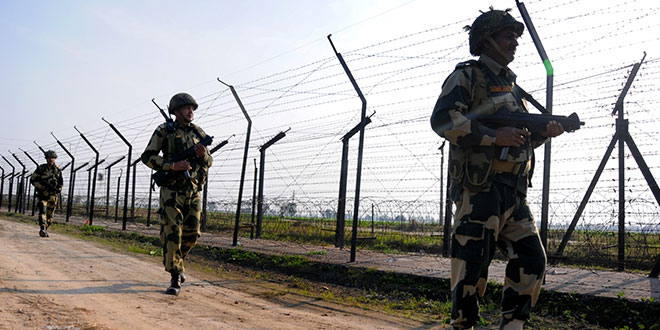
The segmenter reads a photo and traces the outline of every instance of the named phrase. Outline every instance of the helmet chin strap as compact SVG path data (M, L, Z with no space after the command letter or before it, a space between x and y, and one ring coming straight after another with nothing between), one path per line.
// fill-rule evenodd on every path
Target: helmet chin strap
M190 121L182 115L180 111L178 109L174 111L174 112L176 119L176 121L185 126L189 125L192 121Z
M499 54L510 63L511 62L514 60L514 57L504 52L490 35L489 34L486 38L486 39L497 53Z

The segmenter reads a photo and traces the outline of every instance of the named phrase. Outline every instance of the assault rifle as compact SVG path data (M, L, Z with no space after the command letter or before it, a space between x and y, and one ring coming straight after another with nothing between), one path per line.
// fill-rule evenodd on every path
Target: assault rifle
M548 123L553 120L561 124L566 132L572 132L581 128L585 123L579 119L578 115L575 112L568 116L553 115L544 113L542 114L534 114L517 112L513 112L505 107L492 115L477 115L471 119L475 119L489 127L499 127L508 126L520 128L526 128L532 133L541 133L545 131Z
M561 124L566 132L573 132L581 128L585 123L579 119L578 115L575 112L568 116L552 115L547 113L535 114L516 112L511 111L508 107L504 107L492 115L480 115L472 116L471 119L477 120L488 127L494 128L508 126L519 128L526 128L532 133L539 134L545 132L547 124L553 120ZM502 147L498 160L506 160L509 151L509 147Z
M55 186L49 183L49 182L44 181L42 182L38 182L45 187L47 191L50 191L56 194L58 194L60 193L60 189L59 189Z
M167 171L161 170L154 173L152 177L155 183L159 186L166 184L174 177L176 171ZM190 161L196 157L195 150L195 146L193 146L179 154L173 156L170 161L173 163L178 161L185 160ZM198 143L207 146L211 145L213 140L213 136L207 136ZM186 178L191 178L189 173L186 169L185 174Z

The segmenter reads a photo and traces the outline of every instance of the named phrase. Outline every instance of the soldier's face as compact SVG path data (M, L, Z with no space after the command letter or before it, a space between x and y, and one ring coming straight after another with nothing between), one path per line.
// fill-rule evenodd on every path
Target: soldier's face
M484 43L484 53L500 64L505 66L513 61L518 44L517 40L519 36L513 28L505 28L493 34L491 37L497 47L487 42Z
M175 115L176 115L178 120L182 121L183 123L188 124L192 122L194 118L194 107L191 105L187 105L181 107L175 111Z
M46 160L47 160L47 164L50 166L56 165L55 164L55 159L57 158L51 157L47 157Z

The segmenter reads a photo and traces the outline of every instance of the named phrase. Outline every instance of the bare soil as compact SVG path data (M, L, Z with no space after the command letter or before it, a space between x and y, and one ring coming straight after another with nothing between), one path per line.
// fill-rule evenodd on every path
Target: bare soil
M0 219L0 329L268 329L387 329L442 328L442 325L431 325L372 311L335 304L290 293L278 283L256 280L236 272L214 275L194 269L187 269L188 278L179 297L166 295L163 290L168 286L169 274L164 271L159 258L113 251L107 246L54 233L48 238L39 238L37 226Z

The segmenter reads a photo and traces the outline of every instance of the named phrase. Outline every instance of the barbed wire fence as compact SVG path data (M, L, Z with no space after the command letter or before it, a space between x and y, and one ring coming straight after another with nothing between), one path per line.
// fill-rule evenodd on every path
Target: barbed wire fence
M468 57L467 35L461 28L472 21L468 18L342 52L369 101L368 113L376 112L366 130L360 210L360 244L384 250L441 252L442 228L441 170L440 139L430 128L429 118L443 82L455 65ZM575 111L586 124L581 130L554 138L550 194L549 253L556 249L566 230L614 132L615 119L610 113L631 69L645 49L650 54L626 98L625 109L632 134L654 177L660 172L659 124L660 114L655 108L660 95L660 38L657 32L660 7L640 7L640 2L632 0L604 7L596 2L591 7L575 0L551 4L531 0L528 7L555 67L554 114L567 115ZM340 138L359 121L359 101L328 44L328 56L234 85L254 123L249 158L258 159L258 148L277 132L292 128L276 147L267 150L264 238L287 239L332 244L337 210L341 148ZM245 121L231 93L219 83L215 92L189 90L199 102L195 122L217 138L235 134L228 145L216 152L208 180L208 230L231 230L236 208L245 133ZM588 263L600 258L604 264L615 261L618 194L616 155L611 158L578 224L579 234L565 254L578 262ZM633 267L650 268L659 252L660 210L629 152L626 156L626 180L627 258ZM129 178L124 171L114 170L108 178L100 165L95 203L96 216L108 213L112 218L125 199L122 186L130 179L133 221L153 220L158 206L157 190L149 200L151 170L139 163ZM153 131L163 120L145 95L145 102L131 118L106 116L133 146L132 160L137 160ZM512 68L518 75L518 82L539 99L545 98L544 75L530 38L522 37ZM99 119L98 125L79 127L109 164L126 155L126 144ZM73 199L74 214L85 216L88 196L87 166L78 172L72 195L63 190L62 200ZM71 127L71 134L60 140L75 157L76 167L86 162L94 163L94 155ZM241 207L241 224L251 224L253 179L248 166ZM542 175L536 174L528 198L536 218L540 220ZM3 206L7 203L8 186L12 184L16 195L18 182L9 183L9 173L5 168ZM349 165L348 197L354 193L355 168ZM18 145L34 158L42 159L40 150L29 145ZM38 141L43 148L60 150L55 140ZM21 153L15 155L33 172L32 162ZM350 148L349 163L355 164L357 147ZM345 210L352 210L353 199L347 198ZM543 153L536 150L537 164L543 162ZM62 165L69 159L62 153L57 161ZM65 187L70 186L68 170L64 172ZM569 17L559 17L557 11L574 13ZM249 236L249 230L241 229L241 237ZM110 197L105 187L110 182ZM22 199L30 206L31 198Z

